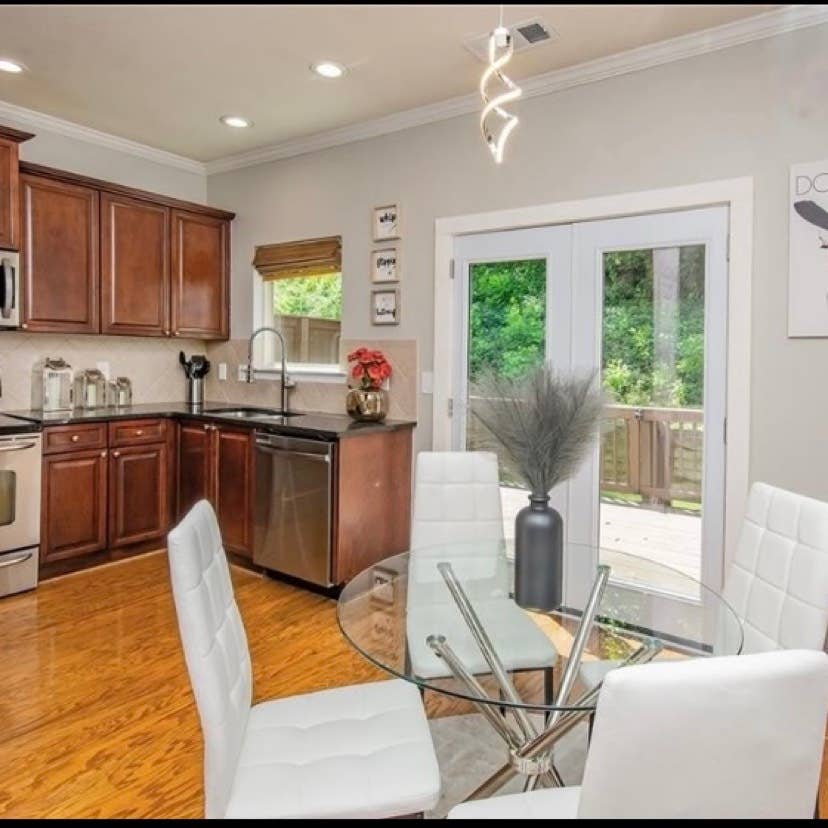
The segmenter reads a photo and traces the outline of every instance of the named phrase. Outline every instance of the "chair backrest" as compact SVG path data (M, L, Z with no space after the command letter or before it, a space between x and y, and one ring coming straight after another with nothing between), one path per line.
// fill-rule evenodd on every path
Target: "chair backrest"
M215 513L207 501L203 500L194 506L182 521L167 537L172 586L182 644L201 723L204 741L205 812L208 818L221 818L225 813L247 724L252 696L251 663L245 631L235 600L228 566Z
M828 699L828 655L810 650L790 650L753 655L671 661L610 671L602 688L580 796L578 818L811 818L814 814L820 774Z
M828 504L762 483L755 483L752 487L738 545L726 579L724 595L744 623L744 653L752 653L778 649L824 649L828 627Z
M416 464L411 548L416 549L445 543L484 540L503 540L503 524L499 482L498 462L495 454L488 452L420 452L417 457Z

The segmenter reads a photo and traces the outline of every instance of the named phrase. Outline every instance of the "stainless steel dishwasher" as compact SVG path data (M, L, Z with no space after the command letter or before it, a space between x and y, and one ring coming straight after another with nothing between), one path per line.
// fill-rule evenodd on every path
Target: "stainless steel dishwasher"
M326 587L332 586L333 459L335 443L256 432L256 482L253 561L268 569Z

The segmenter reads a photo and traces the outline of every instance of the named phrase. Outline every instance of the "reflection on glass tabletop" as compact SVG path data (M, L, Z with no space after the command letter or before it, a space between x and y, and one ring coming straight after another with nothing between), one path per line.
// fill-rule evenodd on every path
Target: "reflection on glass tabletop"
M509 542L481 541L446 544L395 555L363 571L344 588L338 602L338 618L343 634L356 649L383 670L436 692L484 703L553 711L584 710L594 707L598 693L590 693L611 669L652 660L739 654L742 644L742 629L736 614L722 597L685 574L638 556L567 543L563 606L551 612L535 612L519 607L513 596L514 562ZM504 698L495 672L500 664L518 692L514 699ZM599 561L609 565L609 579L602 593L596 588ZM567 665L582 626L583 648L579 664ZM647 583L679 583L676 594L654 592ZM562 679L568 682L563 699L559 699ZM594 606L594 623L581 623L585 616L588 622ZM589 599L594 587L597 598L591 606Z

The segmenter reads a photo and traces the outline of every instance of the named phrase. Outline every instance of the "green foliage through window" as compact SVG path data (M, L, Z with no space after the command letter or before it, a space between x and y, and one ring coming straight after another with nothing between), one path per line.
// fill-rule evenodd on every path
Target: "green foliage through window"
M700 407L703 403L704 349L704 289L705 269L703 245L678 248L678 269L662 279L664 285L672 281L673 297L661 305L661 328L656 317L658 302L654 301L654 255L652 250L621 251L604 254L603 383L617 404L675 407ZM473 385L484 370L493 369L507 377L516 377L544 360L546 316L546 261L526 260L471 265L470 282L469 382Z
M341 273L330 275L287 278L273 282L273 309L275 315L292 315L340 321L342 309L342 286Z

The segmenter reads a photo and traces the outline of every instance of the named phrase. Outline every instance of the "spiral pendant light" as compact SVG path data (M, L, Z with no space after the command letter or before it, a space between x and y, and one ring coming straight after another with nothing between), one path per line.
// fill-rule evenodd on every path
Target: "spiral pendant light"
M518 122L518 118L503 107L521 96L523 90L501 71L512 58L514 47L511 33L502 23L503 8L501 5L499 26L490 35L488 46L488 65L481 78L480 85L480 92L483 104L480 120L481 133L496 162L501 164L506 141ZM489 84L496 81L500 87L490 92Z

